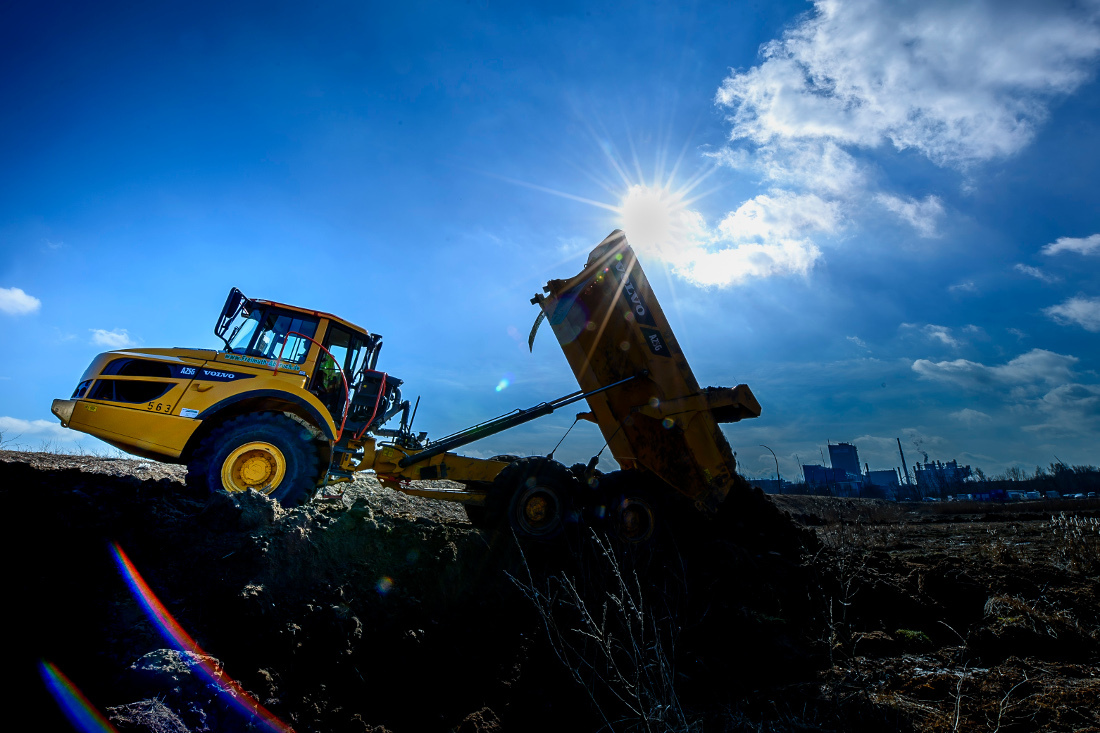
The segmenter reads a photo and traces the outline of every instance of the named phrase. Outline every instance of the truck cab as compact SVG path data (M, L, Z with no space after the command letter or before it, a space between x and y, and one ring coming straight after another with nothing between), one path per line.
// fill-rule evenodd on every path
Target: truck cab
M213 329L224 344L222 349L129 349L103 353L94 358L69 399L54 401L52 410L65 426L89 433L126 452L162 461L188 464L188 483L210 490L262 490L289 504L298 503L326 480L336 445L378 428L408 405L400 400L400 380L375 370L383 338L337 316L272 301L250 299L233 287ZM249 447L238 453L223 448L234 442Z

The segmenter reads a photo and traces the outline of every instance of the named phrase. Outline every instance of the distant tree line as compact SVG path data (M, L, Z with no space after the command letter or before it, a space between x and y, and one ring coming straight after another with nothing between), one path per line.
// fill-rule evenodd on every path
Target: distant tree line
M975 469L972 483L981 483L983 492L993 489L1033 491L1039 491L1044 494L1049 491L1056 491L1061 495L1094 492L1100 491L1100 469L1092 465L1070 465L1060 462L1051 462L1048 467L1036 466L1034 473L1030 473L1024 468L1014 466L995 476L988 476L980 469Z

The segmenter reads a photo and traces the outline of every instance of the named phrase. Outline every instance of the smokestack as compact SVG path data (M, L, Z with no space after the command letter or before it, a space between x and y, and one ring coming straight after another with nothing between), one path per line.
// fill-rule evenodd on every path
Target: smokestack
M904 473L905 480L906 486L910 485L910 479L906 463L904 457L904 453L900 442L900 438L897 438L898 447L902 465L902 469Z

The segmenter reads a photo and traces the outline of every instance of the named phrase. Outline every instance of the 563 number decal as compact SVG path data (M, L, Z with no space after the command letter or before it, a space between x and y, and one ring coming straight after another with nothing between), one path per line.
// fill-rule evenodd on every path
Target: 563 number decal
M147 406L147 410L164 413L171 413L172 409L172 405L167 403L153 402L149 402Z

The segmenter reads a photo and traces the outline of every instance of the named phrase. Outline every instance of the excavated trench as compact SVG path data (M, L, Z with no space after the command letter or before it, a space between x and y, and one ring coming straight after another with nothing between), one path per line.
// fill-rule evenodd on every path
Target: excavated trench
M259 494L191 497L182 485L182 469L143 461L0 452L0 488L8 514L4 545L10 579L3 620L16 654L6 695L8 711L31 710L42 730L66 730L65 690L77 690L120 731L285 730L307 731L688 730L985 730L1004 699L1047 700L1040 719L1049 729L1089 729L1088 706L1057 712L1098 695L1096 565L1061 571L1042 549L1033 559L990 555L956 556L944 551L943 526L864 505L854 519L850 505L786 505L798 522L758 491L738 490L713 519L674 513L653 544L636 549L578 529L550 545L522 544L472 528L460 506L405 496L360 478L339 498L288 511ZM1001 730L1031 730L1019 709L997 716ZM976 519L972 534L1002 531Z

